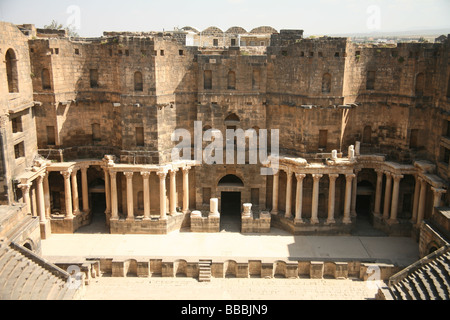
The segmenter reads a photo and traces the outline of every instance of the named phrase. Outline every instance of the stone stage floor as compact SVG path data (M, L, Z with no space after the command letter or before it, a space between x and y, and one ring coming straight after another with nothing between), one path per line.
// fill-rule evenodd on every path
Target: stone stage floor
M165 235L114 235L103 233L105 228L94 224L74 234L53 234L47 239L42 241L42 255L49 260L60 260L66 257L104 258L125 257L137 257L185 259L194 261L198 258L209 258L217 261L232 260L261 260L268 261L280 259L286 261L298 260L341 261L364 261L369 262L392 263L399 266L407 266L419 259L418 245L412 238L402 237L370 236L294 236L285 231L273 228L269 234L241 234L237 232L204 233L176 232Z

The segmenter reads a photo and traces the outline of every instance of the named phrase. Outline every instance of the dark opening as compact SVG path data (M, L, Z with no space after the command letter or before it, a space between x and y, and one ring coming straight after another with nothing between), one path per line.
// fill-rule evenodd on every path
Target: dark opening
M357 196L356 209L357 214L358 212L358 217L362 216L364 217L368 217L370 213L371 196L369 195L359 195Z
M244 185L241 179L234 175L228 175L224 177L219 181L219 186L244 186Z
M241 208L241 192L221 192L221 210L220 208L221 215L221 230L232 232L240 232Z

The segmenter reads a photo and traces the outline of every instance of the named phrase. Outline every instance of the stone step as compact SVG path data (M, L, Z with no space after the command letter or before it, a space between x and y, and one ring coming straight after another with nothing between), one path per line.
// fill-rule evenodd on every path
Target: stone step
M440 286L439 285L436 278L432 275L428 266L425 266L418 272L423 276L424 282L428 290L428 293L432 301L433 300L439 300L440 296L436 287L436 286Z
M436 284L436 289L437 289L441 298L448 301L449 297L450 290L449 283L450 283L448 277L449 277L448 273L447 275L442 272L442 270L439 265L436 261L433 261L433 263L429 264L429 272L435 277L437 285Z
M35 282L41 273L41 270L38 268L33 268L30 266L29 271L30 269L30 272L26 274L26 277L24 283L20 286L18 285L16 289L12 295L12 299L16 300L25 299L23 300L28 300L29 294Z
M16 300L20 299L20 295L21 291L29 278L33 272L36 268L33 268L33 265L31 261L28 261L26 266L25 267L21 272L19 276L16 280L14 286L10 292L10 296L12 300Z
M5 283L0 288L0 299L3 300L10 299L10 294L13 290L15 286L16 282L20 276L21 273L26 267L29 262L25 259L21 259L20 256L17 261L17 263L9 265L11 267L5 270L9 270L9 274L5 274L7 277Z
M415 289L415 295L418 296L418 300L427 300L427 297L424 292L426 289L423 284L421 280L415 274L411 274L413 275L410 275L411 283L414 285Z
M202 282L209 282L211 279L211 268L212 260L202 259L200 259L199 262L199 281Z

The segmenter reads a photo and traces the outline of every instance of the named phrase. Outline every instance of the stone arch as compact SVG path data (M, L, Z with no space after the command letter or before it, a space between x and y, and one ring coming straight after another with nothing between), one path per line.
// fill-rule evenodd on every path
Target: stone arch
M22 246L29 250L34 252L35 248L35 244L34 243L31 239L27 239L23 244Z
M225 122L240 122L240 120L239 115L238 117L235 113L231 113L225 118Z
M242 179L237 176L233 174L228 174L220 179L218 183L218 186L221 187L243 187L244 185L244 183Z
M10 93L15 93L19 92L18 70L17 67L17 59L16 54L13 49L9 48L6 53L5 58L5 59L7 75L8 89Z

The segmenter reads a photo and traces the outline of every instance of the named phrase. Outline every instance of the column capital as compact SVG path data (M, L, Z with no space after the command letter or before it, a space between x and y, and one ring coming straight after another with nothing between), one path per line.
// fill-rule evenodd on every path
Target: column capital
M37 179L39 183L41 183L46 175L45 173L42 173L38 175L37 176L36 180Z
M299 180L303 180L306 176L306 174L300 173L295 173L295 175L298 181Z
M148 179L150 177L151 173L150 171L147 171L139 173L141 174L143 178Z
M351 180L357 176L354 174L346 174L345 176L347 181Z
M357 174L363 170L360 168L354 168L354 173Z
M312 174L313 179L316 180L320 180L323 176L323 174Z
M21 190L22 188L22 192L28 192L31 186L31 184L30 183L27 183L23 184L19 184L18 186Z
M385 174L387 178L391 178L393 174L390 172L386 170L384 170L384 174Z
M336 180L339 176L339 174L328 174L330 180Z
M174 174L179 171L179 168L171 168L170 170L169 168L169 173L172 174Z
M111 178L116 179L117 172L115 171L110 171L109 174Z
M190 166L184 166L186 167L182 167L181 170L185 173L189 172L190 169L191 171L192 167Z
M165 179L167 175L167 171L159 171L155 173L161 178L159 179Z
M392 178L393 176L394 181L398 181L402 179L403 177L404 179L404 176L400 174L392 174Z
M128 179L132 179L134 172L123 172L123 173L126 177Z
M433 192L434 193L440 194L444 194L448 191L445 189L441 188L431 187L431 189Z
M60 171L60 172L64 177L65 179L69 179L71 175L72 171L72 169L69 169L65 171Z
M380 169L375 169L374 171L376 172L377 176L382 176L384 174L384 170Z

